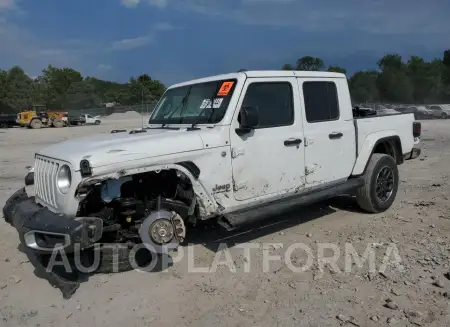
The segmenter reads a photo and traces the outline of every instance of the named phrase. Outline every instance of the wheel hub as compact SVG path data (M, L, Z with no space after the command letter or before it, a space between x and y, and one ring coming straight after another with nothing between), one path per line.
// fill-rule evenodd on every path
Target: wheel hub
M376 183L376 193L377 197L380 201L385 202L389 200L393 194L395 178L394 175L393 169L385 165L380 171L377 176Z
M174 229L171 222L169 220L165 219L158 219L151 225L149 231L149 235L154 242L158 244L165 244L170 242L174 237Z

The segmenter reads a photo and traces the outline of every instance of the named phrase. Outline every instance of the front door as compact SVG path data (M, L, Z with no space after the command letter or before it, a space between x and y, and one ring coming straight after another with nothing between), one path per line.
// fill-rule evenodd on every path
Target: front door
M294 193L304 186L304 147L302 121L300 107L299 92L296 79L292 78L272 78L269 83L267 79L251 78L247 79L235 113L230 131L230 136L232 152L232 166L234 195L236 200L242 201L270 195L277 196L289 193ZM238 116L239 111L242 106L252 106L257 108L259 117L259 126L249 133L241 136L236 134L235 129L239 127Z

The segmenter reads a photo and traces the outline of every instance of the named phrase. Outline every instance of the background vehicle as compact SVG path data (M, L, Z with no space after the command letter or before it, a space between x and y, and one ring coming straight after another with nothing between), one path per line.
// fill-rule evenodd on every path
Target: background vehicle
M450 106L448 105L430 105L425 107L431 111L434 117L442 119L447 119L450 115Z
M380 108L382 109L377 109L377 115L387 115L398 114L399 112L394 109L384 108Z
M83 114L82 116L86 124L92 124L99 125L101 122L100 116L93 116L89 114Z
M413 113L416 120L417 119L432 119L433 117L433 113L429 110L424 107L426 106L412 106L408 107L399 107L395 109L397 111L403 113Z
M36 129L44 127L54 127L58 128L67 126L68 124L67 118L68 114L67 112L47 111L46 106L42 105L34 105L30 110L26 110L19 113L17 119L20 126Z
M16 126L18 125L17 120L17 115L15 114L0 114L0 128L6 128Z
M68 117L70 125L78 125L78 126L83 124L87 121L86 120L84 116L70 116Z
M371 213L383 212L391 206L395 198L400 180L397 166L420 155L420 150L415 145L420 141L421 123L414 121L413 114L365 117L352 108L346 75L337 73L290 71L247 71L194 80L169 87L153 112L146 129L128 132L123 130L68 141L46 147L36 153L33 179L35 197L30 198L22 188L8 200L3 210L6 220L18 229L25 246L39 252L50 253L58 242L68 251L73 243L81 243L82 249L103 241L132 244L145 243L155 252L165 252L185 242L187 230L208 219L214 219L228 230L278 214L295 205L305 205L341 194L354 191L360 208Z

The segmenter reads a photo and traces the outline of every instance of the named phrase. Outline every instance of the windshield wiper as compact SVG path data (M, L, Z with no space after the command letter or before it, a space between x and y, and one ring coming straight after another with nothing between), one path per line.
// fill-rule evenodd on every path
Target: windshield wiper
M182 112L184 108L184 105L191 91L192 87L193 86L191 86L180 102L175 108L169 115L166 119L170 119L177 110L182 106L180 113L180 118L182 113ZM167 125L167 123L163 123L161 127L161 128L165 128L165 125Z
M219 90L221 83L217 83L216 89L215 90L211 97L209 99L211 107L211 113L209 117L207 121L209 124L211 119L215 109L214 106L214 100L215 96ZM199 129L195 127L199 123L199 119L196 119L198 120L191 124L190 130L192 130ZM199 113L197 117L199 117L207 110L205 109L209 109L207 105L205 108L204 107L200 113Z

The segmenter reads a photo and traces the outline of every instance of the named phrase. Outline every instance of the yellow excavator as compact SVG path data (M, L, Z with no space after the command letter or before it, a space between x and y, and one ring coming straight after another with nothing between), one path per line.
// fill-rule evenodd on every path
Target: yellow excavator
M48 111L45 105L33 105L32 107L26 110L19 112L17 118L17 123L21 126L35 129L39 129L45 127L54 127L58 128L68 126L69 123L68 118L68 112Z

